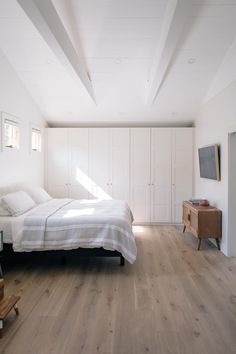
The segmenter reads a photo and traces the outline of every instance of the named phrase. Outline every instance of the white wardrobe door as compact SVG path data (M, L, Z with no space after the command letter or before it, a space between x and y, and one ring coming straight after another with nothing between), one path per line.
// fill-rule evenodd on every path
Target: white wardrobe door
M150 128L131 128L131 206L135 221L136 222L150 222Z
M130 164L129 166L130 155L129 128L115 128L111 130L112 155L111 174L113 175L111 176L112 186L112 197L115 199L120 199L124 200L129 204L129 186L130 180L129 182Z
M51 196L55 198L59 198L68 197L69 171L69 158L68 135L68 129L64 128L47 128L47 142L48 146L47 155L47 179L48 191Z
M171 169L172 147L172 128L152 128L151 133L152 133L152 137L151 160L152 158L151 169L151 222L171 222Z
M173 143L172 176L172 221L177 223L181 222L182 218L182 202L192 197L193 171L193 132L192 128L174 128L173 131Z
M88 128L73 128L69 130L69 134L70 156L70 197L77 199L88 199L92 194L92 182L89 176L89 132Z
M93 193L93 198L106 199L111 199L111 175L110 171L111 151L111 132L109 128L90 128L89 131L89 142L90 158L89 156L90 175L92 180L93 188L92 195Z

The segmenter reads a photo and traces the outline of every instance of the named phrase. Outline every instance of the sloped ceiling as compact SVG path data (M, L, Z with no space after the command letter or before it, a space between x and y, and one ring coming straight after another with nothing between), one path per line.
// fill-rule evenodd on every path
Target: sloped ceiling
M53 0L54 7L79 57L83 61L82 68L88 75L94 92L96 104L91 98L82 81L69 74L67 69L40 31L29 14L22 8L16 0L0 0L0 46L18 75L50 124L105 123L118 123L129 122L144 123L151 122L156 123L179 122L186 123L194 121L201 104L227 51L236 37L236 0L187 0L191 7L186 11L173 12L173 17L164 33L163 29L168 19L168 6L174 8L184 0L105 0ZM152 73L160 72L160 56L166 65L162 66L161 86L153 100L148 100L151 84L155 86L158 82ZM177 31L176 19L184 27ZM163 43L163 32L169 39Z

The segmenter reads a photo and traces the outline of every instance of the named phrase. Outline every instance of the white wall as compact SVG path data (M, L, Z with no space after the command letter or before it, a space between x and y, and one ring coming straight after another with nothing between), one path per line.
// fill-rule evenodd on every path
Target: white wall
M228 237L228 136L229 132L236 131L236 82L233 82L202 106L201 110L196 120L195 125L196 126L195 133L195 196L201 198L203 197L208 199L212 205L214 205L221 209L223 213L223 226L222 251L227 255L232 255L236 256L236 250L231 249ZM200 178L197 152L197 148L216 143L220 144L221 148L221 181L219 182Z
M236 162L236 132L229 134L229 174L228 178L229 188L228 212L229 218L228 232L229 238L229 254L236 256L236 216Z
M0 112L4 111L18 117L21 122L21 142L19 151L8 151L0 152L0 187L21 182L28 182L40 185L43 185L44 179L44 153L30 153L30 124L32 123L45 128L46 123L33 101L11 67L0 49Z
M236 79L236 68L235 64L236 60L236 40L235 40L227 52L214 78L205 98L205 103L212 98L218 94L223 90L227 88L227 86L234 82Z

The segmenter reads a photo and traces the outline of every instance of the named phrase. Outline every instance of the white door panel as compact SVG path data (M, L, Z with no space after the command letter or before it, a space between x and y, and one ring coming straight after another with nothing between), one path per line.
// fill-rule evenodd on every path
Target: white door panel
M66 198L70 197L69 184L67 185L65 185L51 184L48 188L49 193L52 198Z
M175 150L175 163L180 166L181 165L185 166L186 168L186 161L191 161L192 159L192 149L190 149L191 145L188 145L189 146L187 149L188 140L187 142L186 140L186 147L177 147ZM190 165L189 167L191 167Z
M131 128L131 203L132 211L134 216L135 222L150 222L150 128Z
M173 131L173 144L172 167L172 221L177 223L181 222L182 218L182 202L189 199L192 195L193 164L193 137L192 139L193 131L191 128L174 128Z
M112 152L111 171L112 193L112 197L115 199L119 199L124 200L129 204L130 176L130 145L129 128L116 128L111 130L111 138Z
M50 129L50 127L47 131L48 154L47 157L47 179L48 191L53 197L57 198L64 197L68 197L69 171L69 165L68 134L68 129L64 128L56 128Z
M89 131L89 148L90 152L89 163L90 167L89 169L93 187L92 190L93 198L104 199L111 199L111 174L110 170L111 160L111 143L110 141L111 137L109 128L90 128Z
M149 197L150 192L150 188L147 184L146 186L138 185L133 187L133 198L132 200L133 204L145 204L149 202L150 202Z
M162 206L168 199L169 201L169 193L170 187L168 186L160 188L153 188L153 199L155 204L160 203ZM170 205L168 204L167 204L168 206Z
M164 203L163 204L159 203L158 204L154 204L152 207L152 222L169 222L169 206Z
M77 199L89 199L92 195L92 183L91 179L89 175L89 132L88 128L73 128L69 130L70 162L70 197Z
M181 223L182 221L182 203L177 203L173 205L173 213L174 217L173 222L176 223Z
M151 222L171 222L171 167L172 145L172 132L171 128L152 128L152 144L151 153L152 157L151 176L152 187L151 200L151 211L152 209L151 218Z
M193 138L192 136L193 132L192 128L174 128L175 136L175 145L177 149L180 149L185 150L185 148L187 152L189 152L189 147L192 146ZM187 146L188 148L187 150L186 148Z

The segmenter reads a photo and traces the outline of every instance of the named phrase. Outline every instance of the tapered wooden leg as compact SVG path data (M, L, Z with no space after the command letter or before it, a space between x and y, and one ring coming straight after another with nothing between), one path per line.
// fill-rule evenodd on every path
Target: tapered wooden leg
M219 251L220 249L220 241L217 237L216 239L216 243L218 248Z
M200 237L198 240L198 246L197 250L200 250L201 244L202 239Z
M123 256L120 256L120 266L124 266L125 264L125 260Z
M183 233L184 233L186 229L186 225L184 225L183 229Z
M14 307L15 312L18 317L19 314L19 310L17 305L17 303Z
M0 339L2 336L3 324L3 320L0 320Z

